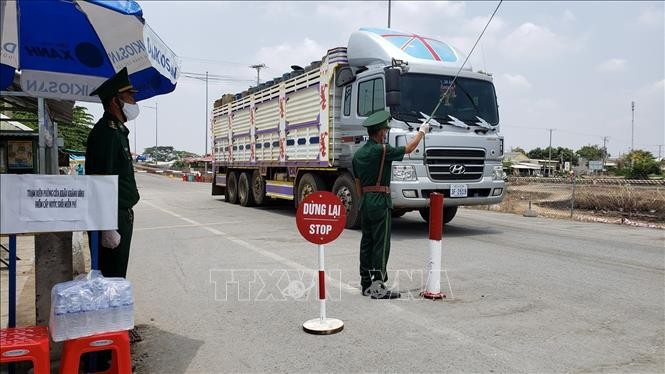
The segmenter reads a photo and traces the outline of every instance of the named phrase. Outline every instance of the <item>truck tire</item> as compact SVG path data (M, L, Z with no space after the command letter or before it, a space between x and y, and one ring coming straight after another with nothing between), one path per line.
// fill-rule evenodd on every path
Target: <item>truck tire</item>
M255 204L258 206L264 205L266 197L265 192L266 187L265 186L265 180L257 169L252 174L250 182L251 182L251 188Z
M227 182L225 198L226 202L233 204L238 204L238 181L236 172L229 172L227 176Z
M254 205L254 199L253 194L250 183L250 177L248 177L249 172L241 172L238 183L238 198L240 205L245 207Z
M338 196L346 208L346 223L345 228L352 229L360 228L360 221L359 206L360 196L356 188L354 178L348 173L344 173L337 178L333 186L332 192Z
M444 207L443 222L443 224L446 224L450 222L455 216L457 212L458 208L457 206L453 206L449 207ZM424 221L429 223L429 215L430 211L429 207L425 208L420 208L419 212Z
M297 193L295 197L295 203L296 209L300 203L305 197L311 193L318 191L326 191L326 186L325 182L321 177L316 174L306 173L301 178L298 184Z

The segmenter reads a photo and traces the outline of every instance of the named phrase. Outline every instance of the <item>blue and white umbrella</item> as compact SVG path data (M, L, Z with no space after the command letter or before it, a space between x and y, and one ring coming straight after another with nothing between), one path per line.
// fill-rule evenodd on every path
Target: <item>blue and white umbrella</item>
M170 92L175 89L180 70L178 58L145 22L141 8L135 1L123 0L110 1L94 0L21 0L11 1L1 0L1 29L0 89L6 89L13 81L15 69L21 72L20 83L22 91L38 97L83 101L99 101L97 97L89 94L104 81L126 66L130 80L137 90L136 99L141 100Z

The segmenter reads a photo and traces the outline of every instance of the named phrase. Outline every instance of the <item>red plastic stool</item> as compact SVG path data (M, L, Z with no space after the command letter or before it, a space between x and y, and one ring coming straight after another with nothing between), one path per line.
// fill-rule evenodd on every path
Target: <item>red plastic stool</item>
M99 351L112 350L112 364L110 369L104 373L111 374L132 374L131 364L130 343L127 331L119 331L68 340L64 342L59 373L63 374L78 373L80 360L81 356L86 353Z
M49 338L47 326L33 326L28 327L0 329L0 363L4 364L8 363L26 361L32 361L35 374L50 374L50 365Z

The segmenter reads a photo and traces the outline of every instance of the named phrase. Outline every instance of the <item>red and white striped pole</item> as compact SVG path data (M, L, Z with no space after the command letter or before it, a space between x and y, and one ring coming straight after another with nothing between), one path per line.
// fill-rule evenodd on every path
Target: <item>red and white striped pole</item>
M443 195L439 193L432 193L429 195L430 201L429 231L429 258L427 267L428 275L425 289L422 294L424 298L433 299L443 299L445 296L441 291L440 283L442 251L443 212Z
M318 247L319 269L318 274L319 289L320 311L320 319L322 323L326 320L325 291L325 282L324 259L324 246L320 244Z
M318 251L319 268L318 273L318 290L320 306L320 317L317 319L313 319L306 321L303 325L304 331L311 334L324 335L334 334L343 330L344 325L341 320L332 318L327 318L326 313L326 302L325 281L324 258L324 245L318 244Z

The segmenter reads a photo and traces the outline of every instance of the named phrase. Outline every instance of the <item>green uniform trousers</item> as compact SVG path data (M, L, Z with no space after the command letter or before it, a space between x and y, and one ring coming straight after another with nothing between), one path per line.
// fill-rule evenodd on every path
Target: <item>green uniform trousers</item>
M132 209L118 209L118 232L121 236L121 240L119 246L113 249L100 247L99 262L101 272L104 277L126 277L129 258L130 247L132 236L134 215Z
M391 209L384 206L379 207L375 207L369 204L365 204L361 210L362 235L360 247L360 268L361 284L363 288L368 287L374 281L381 281L386 282L388 278L386 269L390 251L391 221L392 218Z
M121 277L126 278L133 227L134 214L132 209L123 208L119 208L118 213L118 228L117 230L121 237L120 245L115 248L106 248L101 245L101 236L100 239L100 245L98 253L99 269L104 277Z

